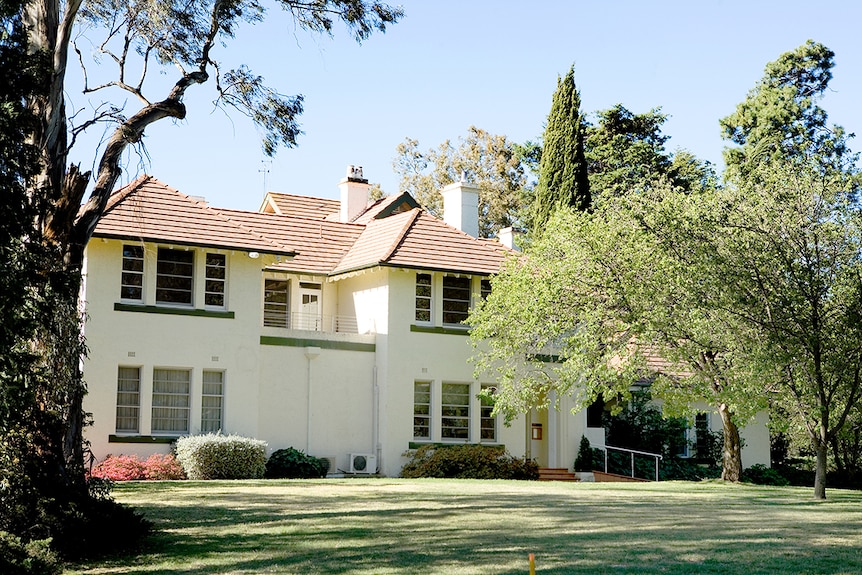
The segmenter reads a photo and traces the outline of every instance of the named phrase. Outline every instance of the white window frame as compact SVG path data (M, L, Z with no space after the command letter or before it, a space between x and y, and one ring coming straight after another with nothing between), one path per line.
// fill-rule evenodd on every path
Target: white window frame
M120 299L126 301L142 302L144 298L145 260L145 251L143 245L122 244L121 280ZM123 293L127 290L139 290L139 297L130 297ZM138 284L128 281L133 278L137 278ZM127 249L130 252L135 252L135 255L127 254Z
M413 412L413 439L419 441L430 441L432 437L432 418L433 414L432 401L432 382L428 381L414 381ZM417 435L416 430L422 427L428 430L426 435ZM427 394L427 401L419 401L421 395ZM420 390L420 386L427 386L426 390ZM424 421L424 425L419 424Z
M470 442L471 436L472 396L470 383L444 382L441 387L440 429L442 442ZM450 401L457 398L458 402Z
M119 434L140 434L141 396L141 366L122 366L118 366L115 423L115 432ZM121 420L135 421L134 426L120 427Z
M178 249L167 247L158 247L156 262L156 281L155 296L156 304L161 306L194 307L195 281L195 251ZM159 285L162 278L169 281L173 279L182 279L188 281L188 288L167 287ZM188 294L188 301L173 301L160 298L160 293L165 294L163 292ZM190 254L190 262L174 260L163 258L163 254L167 255L169 252L179 254ZM169 270L175 273L168 273L161 269L163 264L167 266L189 266L189 274L176 273L176 269Z
M434 274L417 272L416 274L414 288L414 319L416 323L423 324L433 324L434 320L434 297ZM419 302L427 302L427 309L424 304L420 307ZM420 314L424 315L426 312L428 316L427 318L420 318ZM423 282L425 278L428 278L428 283ZM422 277L422 283L419 282Z
M188 368L153 367L152 393L152 403L151 434L156 435L187 435L190 431L192 384L192 370ZM170 390L170 384L178 383L182 384L184 381L171 381L169 377L162 377L170 372L186 374L184 391L180 384L178 392ZM185 426L163 425L161 421L173 421L184 422ZM158 388L167 383L168 390L159 390Z
M204 257L204 306L209 308L218 309L225 309L227 301L227 255L215 252L205 252ZM220 259L222 264L211 263L211 258ZM218 298L222 299L220 303L210 303Z
M442 279L442 290L441 294L442 310L442 324L445 326L456 327L466 327L463 322L469 315L472 304L472 278L468 276L450 275L444 275ZM460 307L463 306L464 310L447 310L452 304L456 304ZM455 286L451 285L447 286L447 282L452 283L456 282L464 285ZM451 321L453 314L461 318L457 321ZM461 297L452 297L460 294Z
M493 411L493 402L481 395L479 397L479 413L480 417L479 428L479 439L480 443L499 443L499 434L497 417L491 414ZM492 395L495 391L497 387L492 384L481 384L480 389L482 391L488 389L492 390ZM485 437L486 432L489 428L491 432L491 437ZM490 426L486 426L485 423L490 423Z
M200 429L201 433L219 432L224 430L224 408L225 386L225 370L208 370L202 370L201 401L201 414ZM218 381L207 381L214 376L218 376Z

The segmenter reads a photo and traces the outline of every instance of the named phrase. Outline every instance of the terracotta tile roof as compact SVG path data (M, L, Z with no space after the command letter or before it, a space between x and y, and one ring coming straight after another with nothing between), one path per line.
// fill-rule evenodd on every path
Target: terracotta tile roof
M373 204L353 223L330 221L330 216L337 218L338 201L269 193L262 210L283 209L293 215L232 210L211 207L146 175L118 191L109 200L108 207L94 234L101 237L131 238L188 245L214 246L296 256L272 266L277 269L315 275L336 275L381 265L395 267L485 275L496 273L511 250L494 241L476 239L452 227L421 209L408 193L390 197Z
M297 252L295 258L271 267L287 271L293 271L318 275L325 275L331 272L339 262L348 252L363 232L364 226L322 220L234 210L220 210L227 217L279 243L289 246Z
M219 210L174 189L149 176L142 176L114 193L109 200L104 214L95 229L93 236L129 239L254 251L284 255L292 255L292 250L287 246L229 219Z
M282 215L315 219L323 219L335 213L337 220L340 209L340 204L339 200L287 194L268 192L265 198L260 211L267 211L268 206L274 213Z

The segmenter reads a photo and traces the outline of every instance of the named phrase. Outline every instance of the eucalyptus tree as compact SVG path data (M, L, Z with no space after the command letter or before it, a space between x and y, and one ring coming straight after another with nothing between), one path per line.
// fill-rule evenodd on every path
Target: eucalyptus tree
M29 293L35 307L50 311L37 326L30 347L38 357L37 371L48 375L37 392L37 418L49 432L48 444L42 449L43 471L69 492L87 498L82 430L86 419L81 406L85 390L79 364L84 351L78 298L83 251L121 174L123 153L131 146L139 145L148 127L161 120L182 120L187 112L184 98L189 90L208 82L214 86L216 103L248 116L261 129L263 152L273 154L279 146L293 146L300 131L297 120L303 106L303 96L283 96L245 65L229 70L221 60L239 28L264 21L268 9L285 10L297 28L330 35L341 22L359 42L401 18L402 10L374 0L273 0L212 0L198 1L164 0L25 0L20 11L32 57L46 59L50 70L24 100L36 121L25 130L25 141L37 149L38 169L26 182L27 204L35 213L15 212L9 216L26 223L22 236L34 243L46 258L38 273L39 283ZM101 100L90 117L84 117L82 110L66 110L68 63L73 53L83 70L85 93ZM69 152L86 130L106 128L108 135L101 147L93 152L95 170L92 174L69 162ZM83 48L78 41L94 46L92 51Z

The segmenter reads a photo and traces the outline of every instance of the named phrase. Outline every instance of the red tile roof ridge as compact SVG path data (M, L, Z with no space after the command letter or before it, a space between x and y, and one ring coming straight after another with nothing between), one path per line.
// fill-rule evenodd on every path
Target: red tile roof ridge
M413 226L424 210L417 208L413 208L409 213L410 215L405 219L407 220L396 237L396 241L384 252L384 256L381 258L381 262L385 262L389 260L406 237L409 230Z
M365 228L366 224L350 222L342 222L338 220L330 220L326 218L315 218L304 216L286 214L271 212L265 212L244 210L231 208L212 208L223 212L236 213L241 213L247 216L253 216L274 217L290 219L296 219L309 222L321 223L324 222L328 224L350 226L358 228Z
M113 191L109 197L104 210L103 215L112 209L113 207L139 188L150 179L161 184L160 182L148 174L142 174L127 184Z

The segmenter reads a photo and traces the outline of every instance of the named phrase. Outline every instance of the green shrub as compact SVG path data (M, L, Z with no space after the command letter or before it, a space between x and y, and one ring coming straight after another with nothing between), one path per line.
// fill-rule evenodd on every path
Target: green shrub
M520 479L527 480L538 479L538 466L535 461L516 458L497 447L478 445L464 445L442 446L427 445L406 454L412 459L401 469L401 476L407 478L435 477L440 478L505 479Z
M263 477L266 463L266 442L234 435L224 435L212 434L183 437L176 442L176 457L189 479L250 479Z
M592 448L588 439L583 435L579 445L579 449L574 464L575 471L586 472L603 469L604 465L604 450L597 448Z
M50 549L50 540L40 540L23 543L20 538L8 532L0 531L0 573L7 575L59 575L62 570L58 559Z
M328 460L304 454L304 452L291 448L277 450L267 459L264 477L269 478L318 478L325 477L329 466Z
M757 464L744 470L742 474L742 481L760 485L781 486L785 486L789 485L790 481L774 469L769 468L762 464Z

